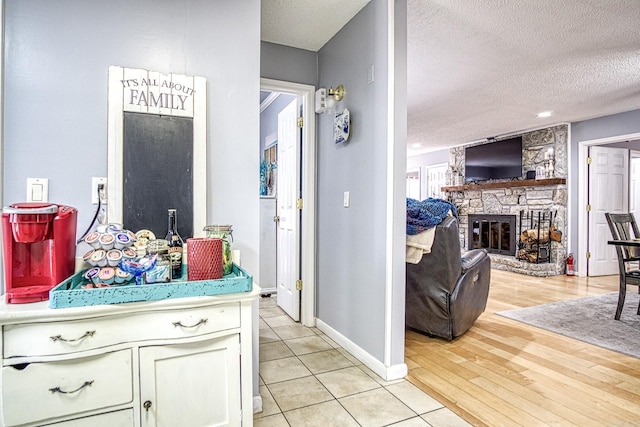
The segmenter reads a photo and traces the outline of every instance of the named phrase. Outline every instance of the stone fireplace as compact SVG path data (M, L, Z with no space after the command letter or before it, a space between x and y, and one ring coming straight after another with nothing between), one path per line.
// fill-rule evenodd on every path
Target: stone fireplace
M496 246L496 238L500 245L500 250L489 250L493 268L536 276L548 276L564 274L567 249L566 229L567 211L566 177L567 159L566 155L568 128L565 124L523 134L523 178L519 180L497 180L446 187L442 188L449 200L457 207L460 226L460 239L462 248L472 248L478 244L482 244L482 235L489 246ZM554 212L553 225L563 237L559 240L551 242L547 262L532 262L515 258L521 211L545 211ZM549 148L553 148L555 159L554 177L543 179L524 179L526 173L545 163L545 155ZM464 147L451 148L451 160L458 172L464 173ZM501 220L505 216L510 216L514 222L503 225ZM505 250L501 245L509 235L509 247ZM487 217L479 220L487 222L480 225L477 214Z

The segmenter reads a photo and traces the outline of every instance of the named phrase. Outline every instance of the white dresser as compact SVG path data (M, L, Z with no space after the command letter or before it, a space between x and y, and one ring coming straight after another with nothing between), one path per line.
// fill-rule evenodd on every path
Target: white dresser
M0 304L2 363L0 374L0 426L71 426L75 427L166 426L251 426L253 422L252 373L252 302L259 294L258 289L248 292L217 296L181 298L147 302L60 309L48 309L48 302L25 304Z

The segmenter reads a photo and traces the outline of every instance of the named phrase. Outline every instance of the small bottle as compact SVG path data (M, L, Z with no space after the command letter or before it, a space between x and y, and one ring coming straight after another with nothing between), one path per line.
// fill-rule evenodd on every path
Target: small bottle
M176 209L168 209L168 231L165 238L168 242L170 259L171 259L172 269L172 279L180 279L182 276L182 265L183 241L177 230L177 213Z

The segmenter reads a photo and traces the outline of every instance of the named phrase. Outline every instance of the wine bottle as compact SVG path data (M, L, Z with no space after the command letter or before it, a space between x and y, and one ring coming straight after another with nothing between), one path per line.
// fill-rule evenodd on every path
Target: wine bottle
M172 280L179 279L182 277L182 265L183 245L183 241L177 230L177 213L176 209L168 209L168 231L165 238L168 242L170 259L171 259L172 271Z

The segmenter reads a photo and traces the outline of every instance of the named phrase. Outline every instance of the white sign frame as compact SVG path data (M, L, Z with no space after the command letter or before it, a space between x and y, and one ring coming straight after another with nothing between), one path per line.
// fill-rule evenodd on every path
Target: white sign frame
M146 70L110 66L108 88L108 165L107 188L108 222L123 224L123 164L124 112L136 112L193 118L193 237L203 237L207 219L206 138L206 105L207 94L206 79L202 77L160 73Z

